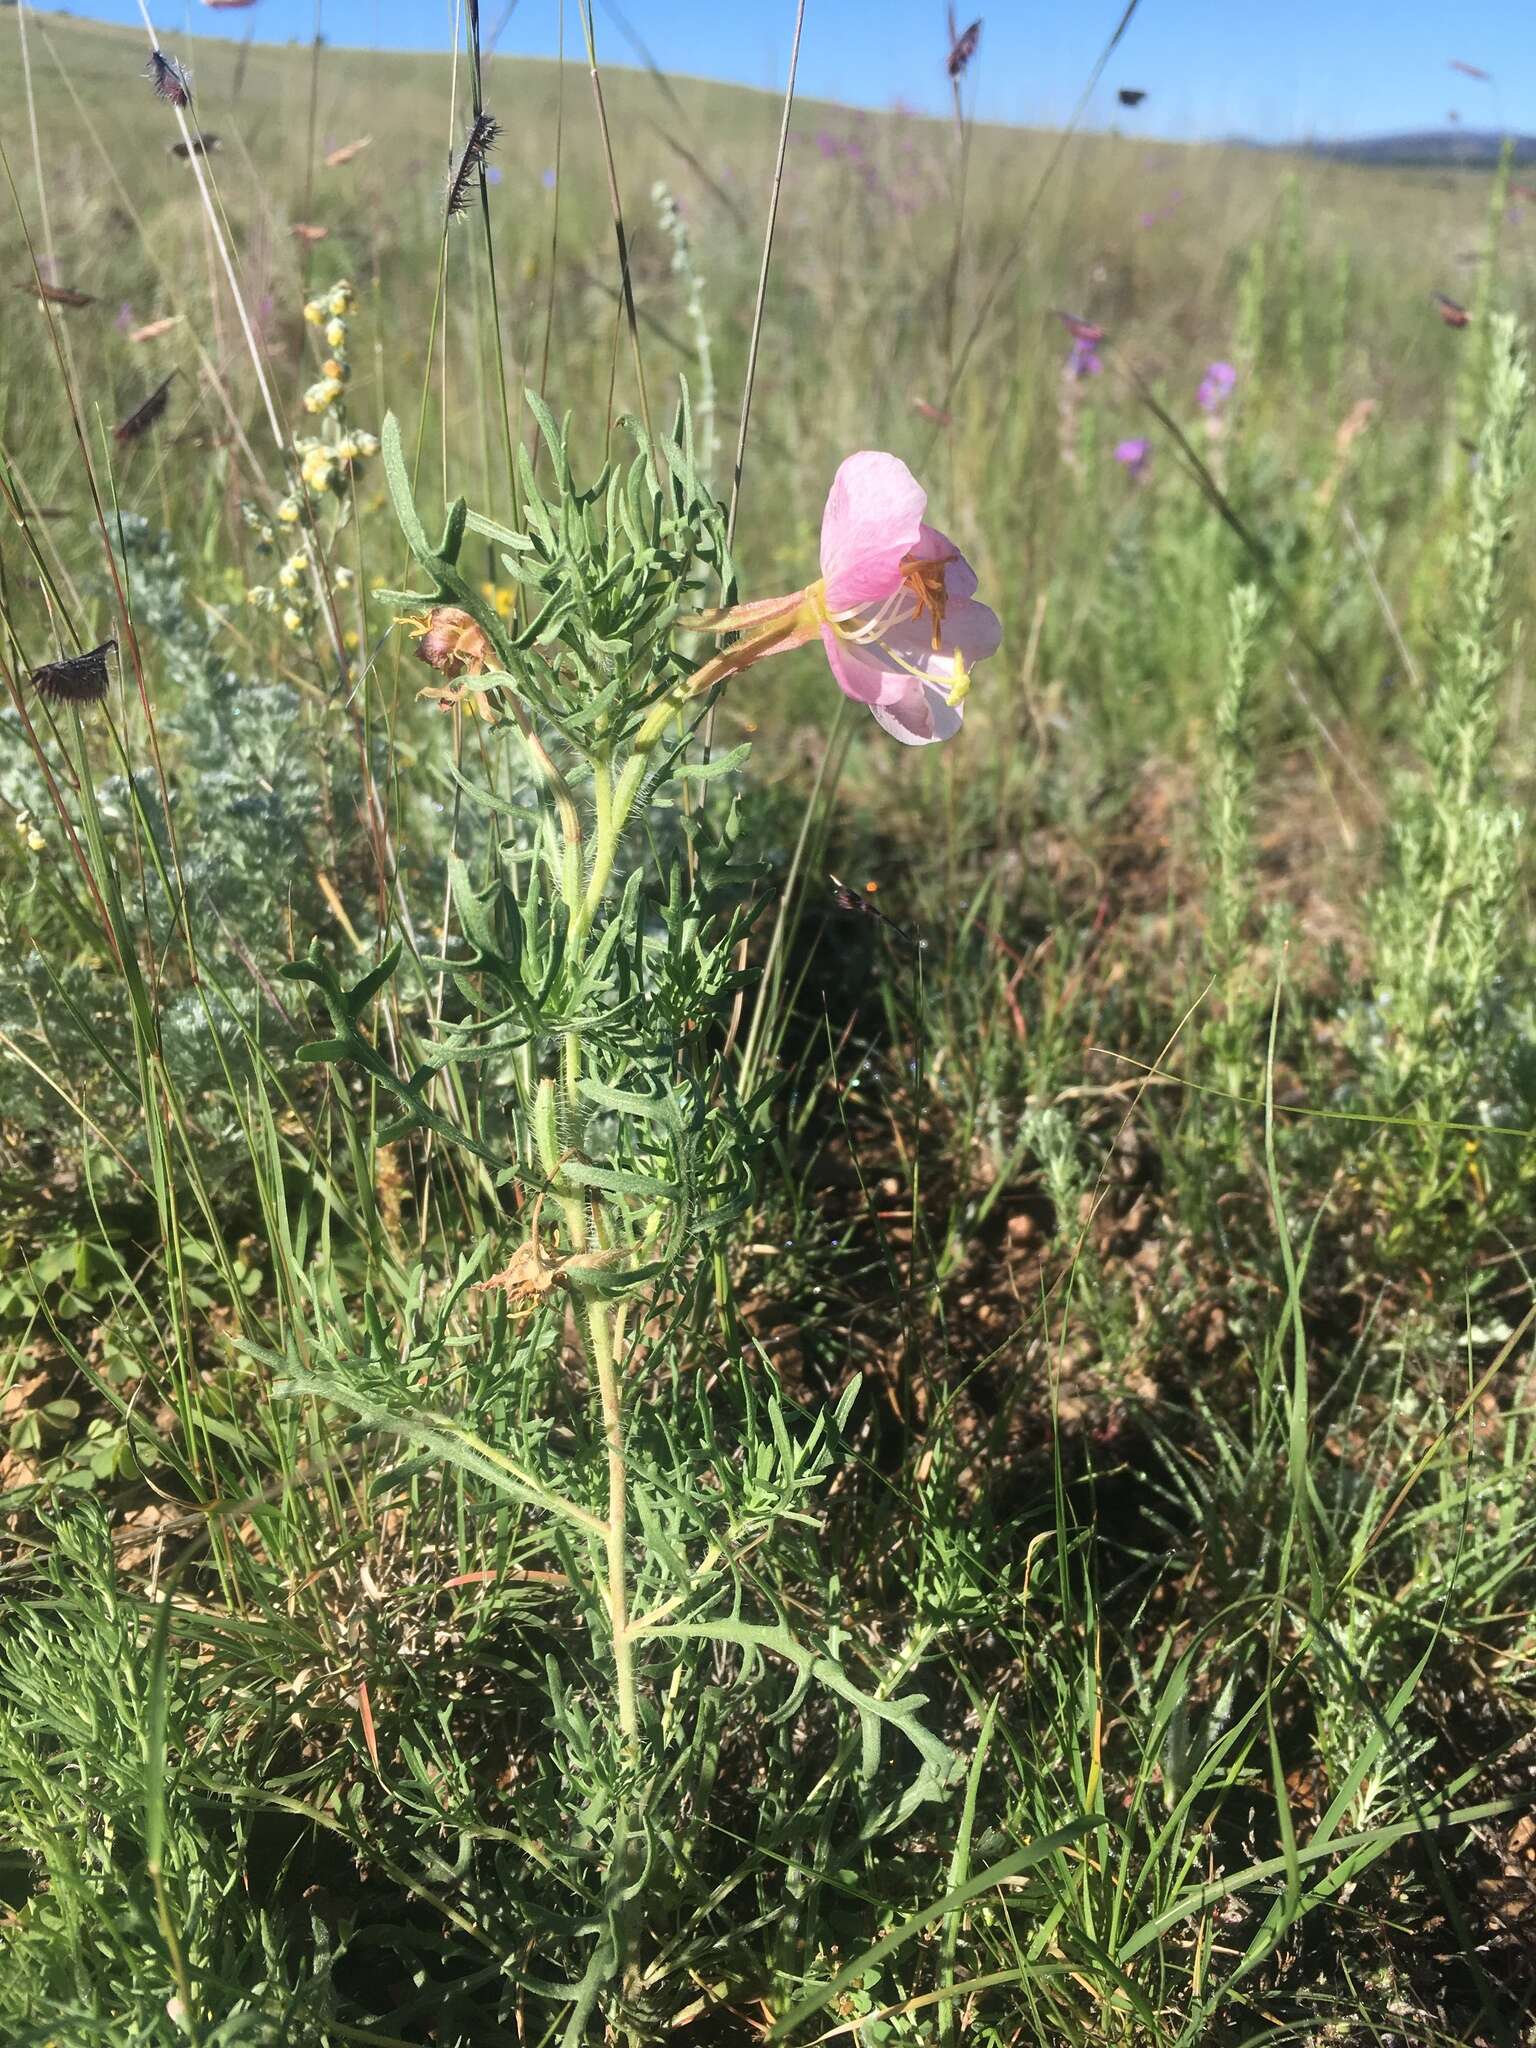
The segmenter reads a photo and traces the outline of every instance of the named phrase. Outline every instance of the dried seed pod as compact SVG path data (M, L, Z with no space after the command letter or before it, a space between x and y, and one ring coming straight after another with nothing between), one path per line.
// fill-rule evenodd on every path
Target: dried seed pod
M77 290L40 280L16 286L21 291L35 297L41 302L71 308L80 308L97 303L95 296Z
M130 344L140 344L159 338L172 330L181 323L183 315L175 314L158 319L135 328L128 333L127 339Z
M979 45L982 21L979 17L957 36L952 34L952 44L946 67L948 77L956 82L963 74Z
M189 76L180 64L156 47L152 51L145 68L145 72L158 96L173 106L184 108L191 106L192 96Z
M105 698L109 687L107 656L117 650L116 638L109 638L91 650L42 665L32 671L30 678L33 687L48 702L80 705L98 702Z
M170 385L177 372L173 369L136 409L113 428L114 438L120 443L127 443L137 439L159 420L166 410Z
M487 155L495 145L501 133L499 121L487 111L476 116L450 182L446 202L446 211L449 218L459 217L467 210L478 173L483 169Z

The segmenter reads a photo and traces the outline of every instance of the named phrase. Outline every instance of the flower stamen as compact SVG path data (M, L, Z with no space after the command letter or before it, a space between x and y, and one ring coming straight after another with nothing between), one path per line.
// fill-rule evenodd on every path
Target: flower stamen
M959 557L953 553L940 558L908 558L901 566L899 587L871 611L852 610L839 614L828 614L828 622L839 638L850 643L869 646L881 645L890 628L905 617L916 623L926 612L932 615L932 650L942 652L942 626L948 604L947 567Z
M914 620L920 619L926 610L932 614L932 646L934 653L941 650L942 624L948 601L947 570L949 563L959 558L952 553L941 558L909 559L902 567L902 585L915 598Z

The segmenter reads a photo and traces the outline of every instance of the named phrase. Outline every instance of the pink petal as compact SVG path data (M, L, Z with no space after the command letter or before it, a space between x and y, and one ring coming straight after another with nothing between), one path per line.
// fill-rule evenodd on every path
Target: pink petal
M954 649L963 655L968 667L997 654L1001 644L1002 630L996 614L987 606L961 595L949 604L941 627L941 638L945 649ZM931 652L931 629L928 636Z
M953 541L939 530L924 523L913 556L918 561L946 561L945 589L950 600L973 597L979 585L974 570Z
M949 706L944 688L937 684L909 679L909 689L896 703L887 705L873 704L869 707L878 724L891 736L904 745L919 746L941 742L959 733L963 720L963 705Z
M931 619L927 616L894 625L877 642L865 643L839 639L830 627L823 628L822 639L835 677L847 696L860 703L889 706L905 700L921 680L936 684L946 693L956 679L955 654L961 655L968 670L997 652L1001 642L1001 626L995 614L986 606L969 599L960 599L946 610L939 649L933 649Z
M829 491L822 523L820 557L829 608L839 612L882 601L899 587L902 561L919 545L926 494L903 462L887 453L866 450L844 459Z
M830 667L840 687L853 701L869 705L893 700L901 695L911 678L904 673L893 672L888 661L882 659L876 649L857 643L840 640L830 627L822 627L822 638Z
M882 665L910 681L912 669L947 689L955 679L955 653L963 657L967 670L996 653L1001 643L1001 625L989 607L965 597L948 605L941 627L941 646L934 649L931 616L899 622L881 636L880 642L858 650L880 664L882 649L889 652Z

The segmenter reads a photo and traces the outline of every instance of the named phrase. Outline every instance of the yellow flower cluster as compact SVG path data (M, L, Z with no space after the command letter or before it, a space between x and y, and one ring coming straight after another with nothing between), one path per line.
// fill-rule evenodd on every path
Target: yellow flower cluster
M316 516L325 499L346 501L359 467L379 454L377 435L346 424L344 393L351 374L347 354L349 318L356 300L353 285L344 279L304 305L304 321L321 332L327 352L321 366L321 379L304 394L306 410L325 416L319 434L299 437L293 443L299 466L297 478L276 505L270 520L250 505L241 507L248 525L256 532L258 552L279 558L274 587L255 585L247 590L247 601L255 608L275 616L289 633L305 634L313 623L317 596L308 552L294 549L297 532L311 506L311 529L323 550L325 545ZM330 573L333 587L339 592L352 587L352 571L339 567Z
M276 570L276 588L262 584L249 586L245 601L256 610L278 618L284 629L295 636L307 632L314 614L314 589L308 552L290 547ZM258 511L247 504L242 506L244 518L256 537L257 550L266 556L277 553L277 529ZM294 522L285 517L285 507L293 502L297 518L297 501L285 500L277 511L277 519L287 526Z
M311 622L314 607L307 582L300 582L293 569L296 561L302 569L308 566L301 553L285 562L278 574L279 591L263 585L251 586L247 591L247 603L258 610L277 617L285 630L294 635L304 634Z
M355 290L350 280L340 279L328 291L305 305L304 316L307 324L324 327L329 322L342 322L351 311L355 303Z
M324 413L341 398L350 375L346 351L348 335L347 317L355 302L355 293L350 281L343 279L334 284L329 292L307 302L304 309L305 322L323 330L325 341L331 352L322 364L321 378L306 390L303 400L306 410L314 414Z
M300 438L295 445L301 459L301 481L312 495L319 496L329 490L345 491L355 467L376 455L379 447L377 436L365 430L349 430L330 439Z
M30 853L37 854L45 850L46 842L44 838L37 830L28 811L24 807L15 815L14 826L17 835Z

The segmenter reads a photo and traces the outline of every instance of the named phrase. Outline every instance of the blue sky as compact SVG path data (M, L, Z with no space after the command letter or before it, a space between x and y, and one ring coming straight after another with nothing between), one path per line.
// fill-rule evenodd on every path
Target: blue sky
M1443 126L1454 108L1465 127L1536 132L1536 7L1526 0L1178 0L1143 0L1088 115L1088 126L1131 125L1152 136L1196 138L1242 134L1273 141ZM982 118L1055 125L1067 118L1124 3L1120 0L959 0L961 24L978 7L985 22L969 92ZM809 0L799 82L805 94L877 107L897 101L935 112L946 106L944 0ZM781 89L795 0L614 0L663 69ZM452 0L321 0L322 29L333 45L446 48L454 29ZM213 12L196 0L150 0L151 13L167 42L190 30L239 36L249 26L260 40L309 39L315 0L261 0L246 12ZM560 0L517 0L499 47L508 54L554 54ZM599 53L613 63L632 61L632 52L604 0L595 0ZM107 20L138 22L134 0L73 0L73 12ZM1150 98L1135 116L1119 116L1113 96L1117 84L1146 87ZM1461 59L1494 74L1487 84L1452 71L1448 60ZM481 0L488 34L506 0ZM577 35L575 0L565 0L568 47Z

